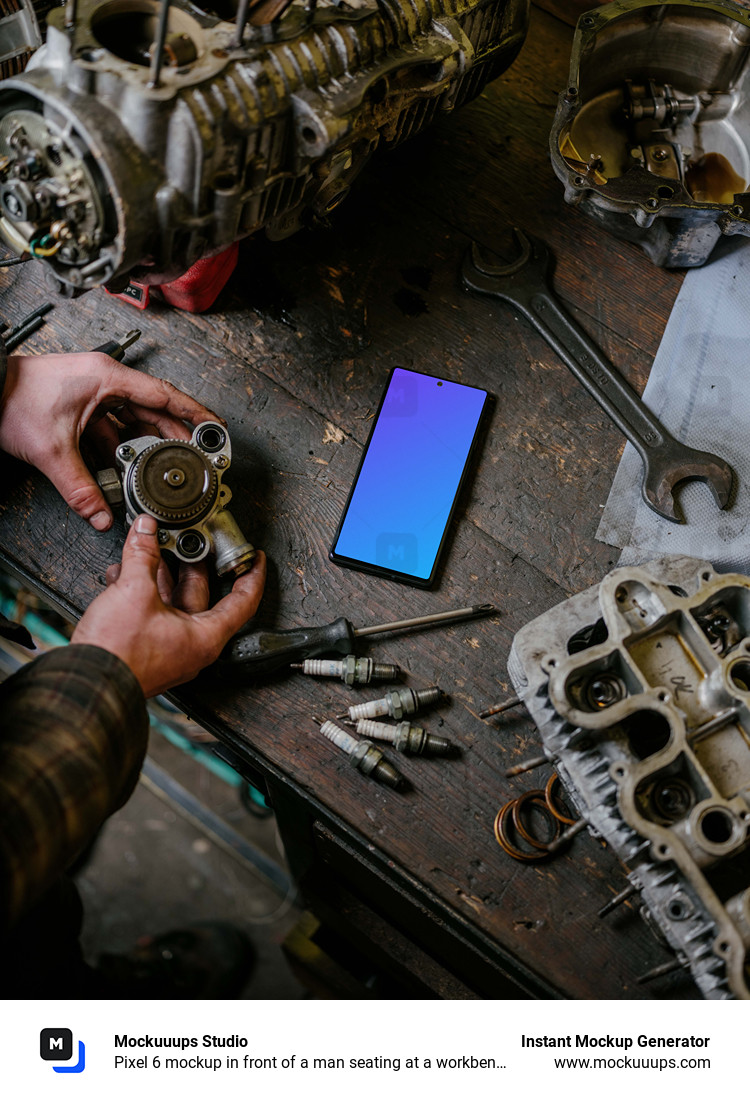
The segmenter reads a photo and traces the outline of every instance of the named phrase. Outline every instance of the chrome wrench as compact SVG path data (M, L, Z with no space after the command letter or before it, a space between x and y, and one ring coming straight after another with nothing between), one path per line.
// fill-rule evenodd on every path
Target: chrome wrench
M566 310L551 288L552 253L541 240L514 229L514 236L520 249L518 259L506 265L494 264L483 257L474 243L462 264L462 280L466 288L496 297L511 304L527 318L638 451L644 466L641 489L644 502L661 517L676 523L684 522L675 511L674 490L680 483L698 479L708 485L719 508L724 509L729 502L734 478L732 467L723 459L711 453L690 448L672 436Z

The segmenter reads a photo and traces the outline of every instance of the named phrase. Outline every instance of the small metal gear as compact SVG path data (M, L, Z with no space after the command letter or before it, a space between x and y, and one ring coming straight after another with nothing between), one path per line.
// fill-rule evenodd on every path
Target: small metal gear
M131 484L135 496L144 509L172 525L195 521L207 512L214 503L218 487L218 478L214 467L194 444L182 441L166 440L157 443L143 451L134 465Z

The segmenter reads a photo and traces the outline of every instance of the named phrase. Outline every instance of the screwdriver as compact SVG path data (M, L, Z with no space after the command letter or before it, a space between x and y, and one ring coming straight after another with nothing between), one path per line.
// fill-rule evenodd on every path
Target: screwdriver
M250 676L260 676L290 665L292 662L332 652L351 654L355 638L488 615L496 613L496 608L488 603L394 622L355 628L347 618L341 617L326 625L274 631L259 631L238 635L226 649L221 662L223 669L232 675L243 672Z
M108 341L103 344L96 347L92 351L103 353L118 361L122 361L126 350L141 337L141 330L130 330L130 331L122 337L118 339Z

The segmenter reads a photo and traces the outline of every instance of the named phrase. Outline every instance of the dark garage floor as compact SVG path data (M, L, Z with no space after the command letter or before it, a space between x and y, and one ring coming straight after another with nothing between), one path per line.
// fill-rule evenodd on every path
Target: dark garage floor
M233 922L249 934L258 952L257 966L241 996L250 999L288 999L308 996L288 967L280 945L300 917L273 818L252 815L240 798L239 780L227 766L206 757L207 734L157 702L151 717L159 729L152 729L146 765L130 802L106 822L76 880L85 906L83 946L87 960L94 962L100 953L128 952L140 936L182 928L194 922L217 919ZM7 615L25 620L42 650L63 642L64 624L4 576L0 580L0 604ZM0 680L30 658L29 652L0 639Z
M84 953L92 963L101 952L127 952L141 935L168 931L198 921L217 919L230 921L247 932L259 953L257 966L242 995L246 998L269 999L300 998L306 993L290 972L281 950L281 942L300 917L291 890L285 896L272 886L244 859L229 851L204 829L185 817L179 806L143 776L130 800L105 826L89 861L77 878L86 913L83 940ZM174 776L226 823L281 864L284 856L277 848L273 819L257 823L240 804L237 791L193 761L180 759L181 753L152 732L150 758Z

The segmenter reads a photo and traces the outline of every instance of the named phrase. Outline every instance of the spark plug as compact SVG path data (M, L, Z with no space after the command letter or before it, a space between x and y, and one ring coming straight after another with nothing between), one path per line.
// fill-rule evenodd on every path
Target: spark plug
M395 789L403 788L406 784L404 778L385 758L382 752L368 740L358 740L353 735L337 726L331 720L324 721L313 715L313 720L319 727L321 733L341 750L348 754L352 765L366 775Z
M355 732L364 737L391 743L396 751L411 755L430 755L443 756L451 754L454 745L446 738L427 733L423 728L404 721L395 726L367 719L358 719Z
M375 718L386 715L397 720L415 713L421 708L433 705L443 698L443 691L438 686L419 691L415 691L407 687L388 691L385 696L379 699L353 706L348 708L348 716L353 720L364 718ZM346 717L346 714L338 717Z
M292 664L290 668L302 671L306 675L325 677L336 677L348 685L359 684L366 684L372 681L394 681L400 678L402 668L393 664L375 662L370 658L358 658L352 653L340 660L328 659L307 659L300 663Z

